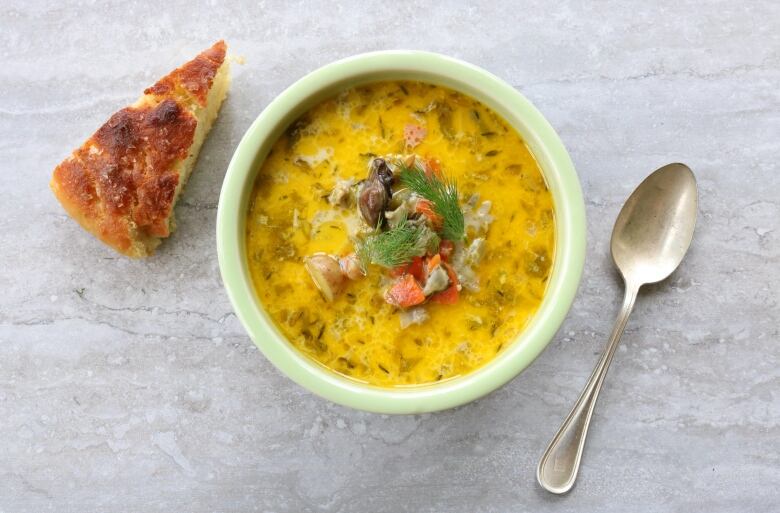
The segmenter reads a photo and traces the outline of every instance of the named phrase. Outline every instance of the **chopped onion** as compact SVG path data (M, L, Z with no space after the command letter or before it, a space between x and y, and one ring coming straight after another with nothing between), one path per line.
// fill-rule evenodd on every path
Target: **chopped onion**
M422 324L430 317L424 307L419 306L399 312L399 316L401 328L405 329L413 324Z

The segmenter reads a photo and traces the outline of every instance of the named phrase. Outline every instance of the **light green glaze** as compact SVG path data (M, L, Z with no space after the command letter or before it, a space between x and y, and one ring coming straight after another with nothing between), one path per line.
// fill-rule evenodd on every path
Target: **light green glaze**
M502 386L526 368L549 343L564 319L575 296L584 263L586 230L584 206L579 182L569 155L552 127L525 97L494 75L467 63L436 54L410 51L390 51L364 54L329 64L300 79L281 94L260 114L242 138L229 165L220 196L217 218L217 245L221 274L235 312L257 346L274 365L294 381L322 397L358 409L384 413L421 413L451 408L474 400ZM551 279L544 299L533 319L517 339L491 362L468 375L432 385L392 389L363 385L332 372L299 353L280 333L262 307L254 292L246 260L245 237L247 203L258 171L268 151L286 126L314 105L341 90L368 82L400 79L430 82L460 91L480 101L497 112L519 132L538 161L553 195L555 205L556 249Z

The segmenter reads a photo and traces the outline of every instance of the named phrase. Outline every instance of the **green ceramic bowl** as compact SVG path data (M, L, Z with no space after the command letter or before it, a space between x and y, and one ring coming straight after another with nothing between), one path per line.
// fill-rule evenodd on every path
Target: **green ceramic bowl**
M583 201L577 176L567 152L553 128L526 98L499 78L473 65L437 54L409 51L391 51L363 54L326 65L297 81L268 105L243 136L230 162L220 196L217 218L217 245L221 275L236 314L257 346L274 365L295 382L329 400L358 409L384 413L421 413L451 408L474 400L498 388L519 374L541 353L561 325L575 296L584 262L586 226ZM436 384L394 389L376 387L355 382L330 371L298 352L278 330L256 296L251 282L245 251L246 212L255 177L270 148L288 125L314 105L344 89L369 82L399 79L424 81L448 87L477 99L497 112L519 132L539 163L554 198L556 229L556 252L546 296L532 320L516 340L487 365L467 375Z

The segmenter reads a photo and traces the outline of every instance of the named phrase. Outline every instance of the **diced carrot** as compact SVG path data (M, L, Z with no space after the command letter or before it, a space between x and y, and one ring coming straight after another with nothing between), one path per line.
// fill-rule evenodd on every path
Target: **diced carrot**
M442 304L453 304L457 303L459 297L458 280L457 275L452 267L448 263L443 263L443 265L447 271L451 283L448 288L431 296L431 301Z
M425 280L421 280L421 283L424 284L426 283L430 274L435 268L441 264L441 259L440 255L436 254L426 258L425 263Z
M448 262L451 255L454 249L454 242L445 239L440 242L439 249L439 253L441 258L444 262Z
M430 177L431 174L440 177L442 176L441 167L440 161L436 158L428 157L425 161L425 169L426 175Z
M426 298L420 285L411 274L406 274L392 285L385 295L386 302L392 305L405 308L421 304Z
M427 265L427 269L429 273L436 267L440 265L441 263L441 258L439 254L434 255L428 259Z
M435 231L437 231L442 228L443 219L440 215L435 212L434 208L433 203L428 200L424 199L418 199L416 206L416 212L421 214L428 218Z

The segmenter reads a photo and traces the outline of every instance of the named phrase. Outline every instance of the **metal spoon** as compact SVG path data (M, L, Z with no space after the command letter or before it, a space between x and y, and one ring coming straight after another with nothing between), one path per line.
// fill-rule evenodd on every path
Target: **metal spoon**
M625 297L607 346L578 400L542 456L537 471L537 479L541 486L552 493L561 494L568 492L575 482L589 425L602 384L634 304L639 289L642 285L659 282L669 276L680 264L692 240L697 212L697 185L692 171L685 164L673 163L658 169L644 180L628 199L618 217L611 237L611 251L613 259L625 282Z

